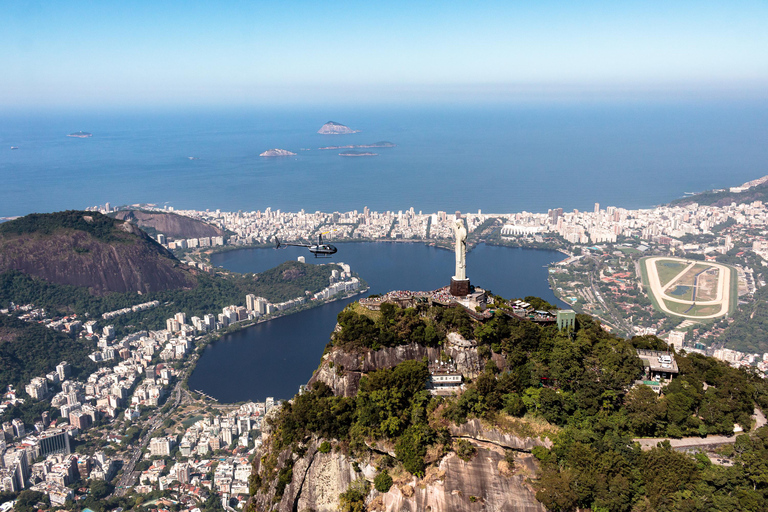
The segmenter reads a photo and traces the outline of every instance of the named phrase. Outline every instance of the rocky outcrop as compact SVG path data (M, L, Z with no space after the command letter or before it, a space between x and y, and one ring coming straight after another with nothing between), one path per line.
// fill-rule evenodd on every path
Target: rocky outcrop
M442 458L436 468L431 468L423 478L395 474L395 483L386 494L378 492L372 486L366 501L369 511L390 512L407 511L456 512L468 510L544 512L544 508L535 498L535 493L527 480L536 473L536 463L530 453L521 452L514 455L514 465L510 468L504 447L479 440L469 439L478 451L469 461L464 461L451 452ZM268 492L261 492L252 497L253 509L286 512L310 510L318 512L338 511L339 495L347 490L354 479L365 478L372 483L377 473L374 465L352 460L346 455L337 452L321 453L317 450L320 440L312 440L304 455L294 460L291 481L285 488L282 496L273 507L276 485L270 485ZM279 461L282 466L290 456L288 449L280 454ZM525 445L527 441L514 442L510 437L505 441L512 445ZM255 470L260 471L260 461L256 458Z
M482 369L482 364L476 348L463 348L450 345L443 349L436 347L426 347L422 345L413 343L362 353L348 352L338 349L334 349L324 357L320 367L309 381L310 386L313 382L322 381L331 388L336 395L353 396L357 393L361 377L370 372L380 369L391 368L407 360L421 360L425 358L430 361L440 359L442 349L453 359L459 371L467 378L475 378Z
M269 436L273 435L268 421L263 447L254 461L254 469L262 485L249 504L249 510L303 511L328 512L339 510L339 496L353 486L360 490L359 480L367 479L369 490L366 499L366 510L380 512L419 511L442 512L458 512L466 510L544 512L545 508L537 500L530 479L535 477L538 467L531 451L538 446L549 448L553 445L547 437L529 437L539 432L524 420L500 415L494 427L475 418L460 425L447 424L449 440L434 450L423 478L413 476L398 465L389 470L394 484L384 493L375 490L373 483L386 456L396 458L395 443L390 440L367 440L368 451L356 451L352 457L346 440L328 440L333 447L322 454L318 449L325 440L314 436L304 445L285 449L280 453L269 453L275 446ZM466 376L478 376L481 361L475 342L454 334L449 337L443 348L423 346L415 343L373 351L346 351L336 348L324 355L321 365L309 383L325 382L337 396L356 396L362 376L374 371L393 367L407 360L439 359L443 350L453 358L459 371ZM459 441L472 443L476 451L469 460L460 459L454 451ZM284 483L290 466L290 482ZM282 496L275 497L283 484ZM279 484L281 474L284 482Z
M343 493L358 476L349 458L343 454L331 452L323 454L317 450L320 441L314 440L308 445L304 455L294 460L292 470L292 479L286 487L274 510L281 512L292 512L296 510L334 511L338 509L339 494ZM255 510L272 510L276 489L275 481L266 492L260 492L251 498ZM278 458L279 466L284 466L291 456L289 450L285 450ZM254 470L258 472L261 468L261 461L257 458L254 463Z
M497 429L489 429L484 427L479 419L472 419L461 425L451 425L449 429L453 437L466 438L474 440L493 444L503 448L519 451L530 452L536 446L542 446L548 448L552 448L552 442L547 438L544 439L527 437L523 438L510 434L502 432Z
M276 157L293 156L297 154L287 150L281 149L270 149L258 155L261 157Z
M470 461L465 462L453 453L448 454L441 462L434 481L428 482L414 478L411 482L405 485L393 486L387 493L379 494L374 491L369 499L369 511L404 512L430 511L435 512L454 512L476 510L491 512L513 511L534 512L545 512L545 507L535 499L535 493L526 481L527 477L535 473L535 463L530 455L516 456L514 469L510 472L502 452L491 448L477 447L477 452Z
M196 281L193 274L169 252L134 225L91 212L63 212L59 214L32 215L4 223L0 231L0 272L15 270L57 284L88 287L96 296L112 292L151 292L192 287Z
M196 219L172 213L152 212L148 212L136 210L126 210L115 213L115 218L122 220L129 221L143 229L150 229L174 238L197 238L204 237L221 236L225 235L225 231L218 227Z
M322 134L349 134L358 133L360 130L354 130L342 124L331 121L329 121L320 128L317 133Z

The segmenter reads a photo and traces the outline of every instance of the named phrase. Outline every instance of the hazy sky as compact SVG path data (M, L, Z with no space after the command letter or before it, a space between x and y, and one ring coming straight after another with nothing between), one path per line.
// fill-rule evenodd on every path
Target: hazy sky
M1 107L105 105L248 104L377 101L480 101L650 96L659 98L722 95L729 97L768 97L768 3L764 1L516 1L403 1L365 2L284 0L231 2L157 1L84 1L31 2L3 1L0 16L0 46L3 50L0 95Z

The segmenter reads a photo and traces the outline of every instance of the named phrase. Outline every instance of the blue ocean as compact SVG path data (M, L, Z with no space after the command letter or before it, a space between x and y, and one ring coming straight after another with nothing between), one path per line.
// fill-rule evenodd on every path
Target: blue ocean
M345 211L356 209L437 211L540 212L553 207L591 209L595 202L629 208L652 207L691 192L734 185L768 174L768 105L764 103L632 104L521 106L472 106L223 109L86 112L20 112L0 114L0 217L87 207L108 202L114 205L148 203L195 209ZM329 145L360 145L389 140L397 147L373 149L379 156L350 158L338 156L339 151L317 149ZM361 131L355 134L330 136L315 133L329 119ZM274 147L298 153L295 157L261 158L259 154ZM92 138L72 138L65 135L82 130L93 133Z

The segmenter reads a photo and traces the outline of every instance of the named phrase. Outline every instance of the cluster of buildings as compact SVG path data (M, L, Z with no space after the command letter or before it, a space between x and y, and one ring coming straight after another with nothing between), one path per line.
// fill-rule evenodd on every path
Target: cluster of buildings
M225 245L225 240L223 236L206 237L185 239L170 241L169 242L164 234L158 234L157 242L170 250L182 250L200 248L221 246Z
M756 368L764 375L768 376L768 353L747 353L731 349L721 347L713 349L702 343L702 339L686 341L687 332L680 330L673 330L668 335L666 342L678 351L683 349L687 352L695 352L710 356L727 363L733 367Z
M135 332L118 339L113 325L105 325L99 329L99 322L92 320L82 323L74 317L51 320L43 309L31 305L13 306L1 312L62 330L71 330L95 342L96 350L88 357L102 366L83 381L73 379L71 364L62 360L51 373L32 378L24 389L33 401L50 400L51 407L59 409L62 418L50 427L47 412L31 432L20 418L4 424L4 438L0 444L0 490L16 491L31 488L47 493L54 506L72 498L72 491L66 487L81 478L112 478L115 465L101 451L89 456L71 454L72 440L102 421L114 421L122 412L127 425L140 422L146 408L155 408L162 402L179 373L172 363L187 358L202 334L247 320L253 320L293 308L312 300L326 300L338 294L357 291L362 283L352 275L349 265L340 263L341 270L333 270L328 286L313 296L304 296L280 303L271 303L267 299L250 294L245 297L245 306L226 306L221 313L188 318L182 311L167 319L165 330ZM268 399L266 403L242 405L239 410L221 417L205 418L188 428L178 445L174 436L152 438L149 447L150 455L168 457L177 447L181 456L195 459L231 446L245 450L253 445L252 431L261 428L262 417L274 406L274 400ZM248 494L247 482L251 467L243 457L231 457L213 462L216 470L212 481L198 471L210 461L192 461L181 465L172 474L193 497L203 488L227 495ZM155 461L141 476L147 483L165 488L171 481L162 461ZM120 315L142 311L160 305L155 301L104 314L101 320L108 321ZM3 397L2 410L24 402L10 387ZM42 456L44 460L33 465Z
M32 401L50 400L50 406L59 410L62 418L52 422L47 411L31 430L19 417L3 425L3 435L0 439L0 489L15 492L27 488L46 493L54 506L60 506L73 495L68 486L80 479L111 479L115 474L116 463L100 451L90 454L71 454L74 440L100 422L115 420L124 409L128 422L138 420L143 407L156 407L179 372L157 359L170 352L174 358L185 356L193 347L193 339L165 331L140 331L116 340L113 326L106 326L98 333L95 320L85 323L83 335L91 335L100 350L90 355L92 360L104 364L83 381L72 378L72 365L62 360L51 373L33 378L24 388ZM36 312L33 318L24 319L51 325L43 310L28 305L6 310L8 314L28 316L30 312ZM19 400L10 388L3 403L10 405Z
M346 293L356 293L361 287L361 282L357 277L353 277L349 265L342 263L338 263L342 270L333 270L328 286L311 296L300 296L283 302L273 303L265 298L250 294L245 296L245 305L232 305L224 307L217 315L207 314L202 317L194 316L188 319L185 313L179 312L173 317L166 320L166 331L180 336L182 340L197 335L221 329L240 322L257 320L264 317L289 310L305 304L310 300L320 301L329 299L339 294ZM181 346L179 340L166 347L169 351L170 358L182 359L186 353L189 347Z
M83 322L74 314L54 319L50 318L45 309L36 307L32 304L18 305L11 301L9 308L0 309L0 314L17 316L22 321L40 323L47 327L60 332L71 333L76 333L81 331L84 326Z
M0 490L7 492L17 492L28 488L48 495L53 506L62 506L67 499L72 499L73 493L68 486L81 479L95 479L108 480L113 477L117 467L116 462L101 451L96 451L93 455L73 454L71 447L80 429L74 424L57 426L56 422L49 422L45 414L42 421L36 424L34 432L26 432L23 425L19 420L15 420L9 425L3 425L2 439L0 439Z
M260 437L255 436L261 428L265 415L277 405L273 398L267 398L265 402L247 402L236 409L220 414L207 414L187 427L179 440L176 435L155 437L150 441L148 457L154 458L151 465L139 476L140 485L135 489L139 492L149 492L153 490L173 490L181 501L203 501L213 491L225 499L240 496L244 501L249 494L248 482L253 469L247 457L262 443Z
M314 241L319 233L333 231L333 239L354 240L440 240L453 238L453 223L457 213L441 211L434 213L417 212L413 209L381 212L371 211L367 206L362 210L329 213L319 212L285 212L268 208L263 211L236 212L185 210L175 210L171 207L161 209L143 205L146 210L170 211L215 225L235 234L227 238L219 237L170 241L166 236L158 236L158 242L171 250L230 245L273 244L276 236L285 241L310 240ZM469 233L491 217L509 217L505 215L485 215L480 211L461 216L466 220ZM93 207L100 210L104 211L103 207Z

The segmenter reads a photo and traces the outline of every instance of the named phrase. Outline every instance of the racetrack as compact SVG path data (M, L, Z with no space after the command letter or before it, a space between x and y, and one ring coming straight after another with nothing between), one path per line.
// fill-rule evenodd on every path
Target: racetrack
M667 314L690 319L703 320L718 318L727 314L732 300L736 300L736 297L731 297L731 280L735 278L732 269L719 263L706 263L699 261L693 261L669 257L650 257L642 259L640 263L644 266L647 279L647 286L654 299L654 304L662 311ZM657 264L664 261L686 264L681 271L664 285L662 285ZM711 283L717 271L717 282L713 289L701 294L706 296L707 300L697 300L697 293L702 281L707 280ZM682 298L669 293L679 287L692 287L691 299ZM697 309L708 313L699 315L695 314ZM674 312L673 306L679 310Z

